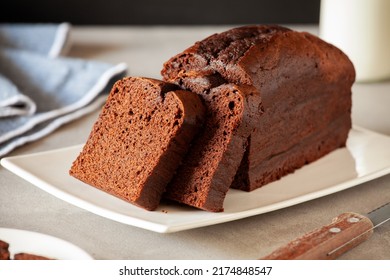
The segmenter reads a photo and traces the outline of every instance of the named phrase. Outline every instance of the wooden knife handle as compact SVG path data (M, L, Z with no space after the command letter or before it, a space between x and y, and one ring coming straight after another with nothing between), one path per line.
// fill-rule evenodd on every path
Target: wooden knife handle
M315 259L335 259L341 255L369 238L373 231L373 225L370 219L362 215L355 213L344 213L333 219L330 224L322 227L306 234L298 238L263 258L265 260L285 260L300 259L304 260Z

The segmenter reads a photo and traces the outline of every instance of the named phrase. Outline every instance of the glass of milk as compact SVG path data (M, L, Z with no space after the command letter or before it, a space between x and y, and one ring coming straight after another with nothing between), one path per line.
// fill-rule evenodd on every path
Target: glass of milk
M336 46L346 53L353 63L356 71L356 80L359 82L372 82L381 80L390 79L390 0L321 0L320 19L320 37L326 41Z

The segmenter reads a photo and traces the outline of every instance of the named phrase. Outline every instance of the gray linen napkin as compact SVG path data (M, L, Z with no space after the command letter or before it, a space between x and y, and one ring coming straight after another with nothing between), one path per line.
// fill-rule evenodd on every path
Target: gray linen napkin
M28 142L36 140L48 134L61 125L77 118L99 107L104 103L105 97L114 82L126 73L127 65L123 63L115 65L96 61L79 59L59 56L66 46L70 24L41 24L39 25L0 25L0 157L6 154L15 148Z
M69 46L69 33L72 26L68 23L63 23L59 24L0 24L0 47L27 50L50 57L56 57L60 55L64 55Z

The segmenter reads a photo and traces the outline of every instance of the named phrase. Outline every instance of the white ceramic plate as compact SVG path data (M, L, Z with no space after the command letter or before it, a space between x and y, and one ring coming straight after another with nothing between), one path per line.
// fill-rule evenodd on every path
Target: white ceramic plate
M92 258L89 254L73 244L61 239L48 235L36 232L6 228L0 228L0 240L9 243L9 250L12 258L14 254L23 252L43 256L49 258L60 260L91 260Z
M211 213L180 205L170 205L162 203L156 211L150 212L139 208L95 188L83 183L68 175L68 170L81 149L83 145L35 154L4 158L0 163L6 168L45 191L63 200L101 216L123 223L158 232L172 232L216 224L239 219L272 211L290 206L317 198L343 190L390 173L390 137L359 128L354 128L350 133L347 144L347 148L339 149L320 159L275 182L249 193L232 189L228 192L224 205L225 212L219 213Z

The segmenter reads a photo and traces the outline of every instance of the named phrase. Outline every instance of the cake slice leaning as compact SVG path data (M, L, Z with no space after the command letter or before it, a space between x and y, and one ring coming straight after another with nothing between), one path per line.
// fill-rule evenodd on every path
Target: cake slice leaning
M70 168L70 175L101 190L148 210L155 210L158 205L167 185L188 149L190 142L203 125L205 113L205 109L199 96L194 93L178 89L176 85L149 78L128 77L119 81L114 85L97 121L94 125L88 139L81 152Z
M223 202L236 173L248 143L248 138L255 124L259 119L262 113L262 109L259 95L256 89L250 86L239 86L232 84L224 84L201 94L207 109L206 119L203 130L193 141L191 148L178 169L173 179L168 186L164 197L205 210L215 212L224 211Z

